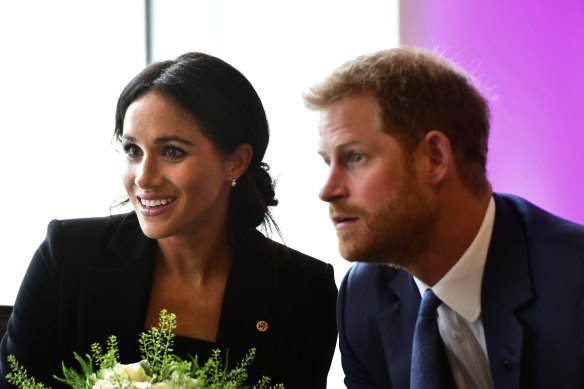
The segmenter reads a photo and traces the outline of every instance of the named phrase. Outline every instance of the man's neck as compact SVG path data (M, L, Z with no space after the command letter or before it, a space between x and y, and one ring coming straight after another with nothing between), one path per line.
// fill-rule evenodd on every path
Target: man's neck
M492 194L490 190L481 197L476 197L466 191L458 191L456 195L445 196L441 201L436 225L426 250L420 254L418 260L414 261L406 270L429 286L436 284L458 261L473 241L482 223Z

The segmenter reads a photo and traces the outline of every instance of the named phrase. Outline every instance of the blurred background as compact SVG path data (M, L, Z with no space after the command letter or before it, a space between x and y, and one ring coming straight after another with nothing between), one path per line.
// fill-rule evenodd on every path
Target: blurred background
M266 159L277 182L278 205L273 211L287 245L333 264L338 284L349 266L338 254L335 233L328 220L327 206L317 198L327 170L316 152L318 114L304 109L301 93L328 74L334 67L360 54L403 45L424 47L448 57L471 74L491 102L492 120L488 173L495 191L517 194L564 218L584 224L584 74L584 2L580 0L546 1L464 0L311 0L282 1L270 0L93 0L22 0L0 2L0 66L1 202L6 205L0 227L0 305L12 305L32 254L43 240L49 220L109 215L111 204L124 193L120 178L121 155L116 152L112 140L116 99L123 88L148 62L172 58L188 51L201 51L219 57L240 70L253 84L264 103L272 131ZM342 387L342 372L337 352L329 377L329 388Z

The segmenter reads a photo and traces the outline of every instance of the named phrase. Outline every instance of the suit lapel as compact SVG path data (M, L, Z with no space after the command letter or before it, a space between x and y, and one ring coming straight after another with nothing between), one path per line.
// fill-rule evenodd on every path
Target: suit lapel
M258 335L256 324L260 321L265 321L269 325L272 320L266 297L272 295L273 289L272 278L267 275L273 268L273 258L261 238L256 235L244 244L246 248L240 248L235 254L227 283L224 297L218 334L218 341L233 336L240 337L246 333L246 337Z
M489 361L495 388L517 388L519 384L521 352L523 341L523 328L513 312L532 299L533 295L528 258L525 230L519 215L500 197L495 194L496 209L495 222L483 277L481 300L482 317L485 333ZM417 312L420 302L419 292L411 276L402 271L395 276L388 286L390 290L387 305L380 312L378 319L387 366L392 387L409 387L410 359L403 356L410 356Z
M482 317L486 340L489 362L495 388L519 388L521 352L523 341L523 328L513 312L519 307L529 301L533 296L528 257L525 229L519 216L501 197L494 195L496 203L496 211L493 231L483 277L481 300Z
M410 358L412 347L412 342L418 310L421 298L412 276L401 270L392 280L388 286L390 290L389 304L379 314L378 321L391 384L393 388L409 387L410 375Z
M80 301L84 305L79 307L79 342L84 348L95 342L99 342L103 345L106 338L111 335L116 335L122 352L122 360L136 359L138 349L138 334L143 331L153 278L155 249L155 241L148 238L143 234L133 213L123 217L117 224L104 254L94 260L93 264L84 266L81 275ZM123 350L128 350L128 354L123 354Z
M254 365L261 366L266 372L277 368L278 361L273 359L273 355L278 355L279 340L287 337L281 332L289 326L283 325L281 317L287 308L283 305L274 310L270 303L279 303L279 299L274 294L276 289L272 282L278 277L274 274L276 270L275 259L264 237L255 230L253 236L248 237L247 241L236 244L237 250L234 254L234 259L227 282L222 307L216 343L218 347L223 348L229 347L228 351L230 363L238 363L252 346L258 351L254 360ZM267 328L262 326L258 323L267 324Z

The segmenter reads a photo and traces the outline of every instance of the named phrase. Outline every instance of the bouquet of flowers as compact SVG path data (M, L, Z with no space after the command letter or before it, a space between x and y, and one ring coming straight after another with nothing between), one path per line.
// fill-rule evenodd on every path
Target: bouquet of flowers
M75 359L80 363L80 370L62 365L63 377L54 377L74 389L217 389L221 388L238 389L245 388L244 383L247 378L247 368L255 358L255 349L251 349L235 369L228 370L223 364L220 350L214 350L212 355L201 367L196 357L187 362L172 354L173 338L173 331L176 327L176 315L162 310L159 317L159 326L142 333L139 339L142 361L126 365L118 363L119 355L117 338L113 335L108 338L106 352L97 342L91 345L91 354L83 357L74 352ZM13 355L9 355L8 360L12 371L6 375L8 381L20 389L50 389L43 384L28 376L26 370L18 363ZM284 389L283 385L270 386L270 379L264 376L252 389Z

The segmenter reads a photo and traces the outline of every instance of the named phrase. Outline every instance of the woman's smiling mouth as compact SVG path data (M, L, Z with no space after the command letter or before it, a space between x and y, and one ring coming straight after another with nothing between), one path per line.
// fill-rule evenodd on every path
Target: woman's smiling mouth
M168 197L170 198L153 199L149 199L139 198L141 204L146 207L149 208L154 208L166 205L167 204L171 203L177 199L174 197Z
M137 211L139 211L141 215L146 216L158 216L163 214L173 206L178 197L172 196L159 195L147 194L144 195L138 195L137 198L138 200Z

